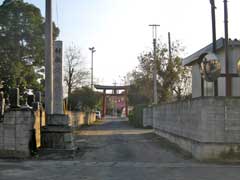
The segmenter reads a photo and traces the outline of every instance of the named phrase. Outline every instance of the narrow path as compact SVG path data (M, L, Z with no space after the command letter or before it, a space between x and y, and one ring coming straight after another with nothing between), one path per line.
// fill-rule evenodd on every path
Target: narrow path
M41 160L37 159L21 161L19 160L0 160L0 180L78 180L159 180L216 180L239 180L240 174L240 165L227 165L205 164L195 161L187 154L183 153L175 146L167 142L163 139L153 134L152 130L138 129L131 127L127 121L113 120L99 121L95 125L83 128L75 131L75 139L78 149L73 157L66 153L62 156L58 156L54 158L47 156Z
M80 160L94 162L94 161L99 162L107 161L108 162L117 162L122 161L129 162L168 163L180 163L187 162L191 161L188 154L181 153L179 149L175 146L167 142L163 139L158 136L154 135L152 130L141 129L137 129L130 126L127 121L114 119L105 121L100 121L94 126L87 127L77 131L75 135L76 143L80 150L84 150L84 153L82 157L76 157L80 159Z

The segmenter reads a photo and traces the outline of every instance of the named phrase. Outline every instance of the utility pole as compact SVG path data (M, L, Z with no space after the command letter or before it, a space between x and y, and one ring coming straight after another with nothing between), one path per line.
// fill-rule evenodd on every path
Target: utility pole
M169 31L168 33L168 37L169 51L169 60L172 61L172 53L171 40L171 35Z
M231 96L231 78L229 72L229 48L228 31L228 11L227 0L224 0L224 19L225 35L225 44L224 42L225 46L225 65L226 81L226 96Z
M215 55L216 51L216 22L215 11L216 7L215 4L215 0L210 0L211 8L212 24L212 51ZM216 81L218 80L214 81L214 95L217 96L218 96L218 81Z
M52 16L52 0L46 0L46 17L45 34L46 38L45 39L45 104L46 114L48 115L53 113L53 35Z
M215 11L216 7L215 4L215 0L210 0L211 8L212 22L212 41L213 45L212 48L213 53L216 53L216 24Z
M157 27L161 25L153 24L148 25L152 27L153 43L153 54L154 58L153 63L153 104L157 104L158 102L157 87L157 66L156 68L157 64L156 49L157 32Z
M95 51L96 53L95 47L92 47L88 49L91 51L91 88L93 91L93 55Z

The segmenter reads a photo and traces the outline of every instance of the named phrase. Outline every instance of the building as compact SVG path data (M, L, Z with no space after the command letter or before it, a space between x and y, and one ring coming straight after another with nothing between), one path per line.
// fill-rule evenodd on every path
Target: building
M221 38L216 41L216 54L220 61L221 67L221 74L219 78L218 76L216 83L212 82L208 82L202 78L200 68L200 64L203 57L205 55L210 52L212 52L212 44L210 44L191 55L187 57L183 60L183 65L186 66L191 66L192 68L192 97L194 98L204 96L226 96L226 85L225 87L226 82L225 77L226 79L225 66L225 54L224 45L225 39ZM240 41L235 39L236 40L229 40L229 71L231 82L231 95L234 96L240 96L240 75L238 74L237 67L238 59L240 62Z

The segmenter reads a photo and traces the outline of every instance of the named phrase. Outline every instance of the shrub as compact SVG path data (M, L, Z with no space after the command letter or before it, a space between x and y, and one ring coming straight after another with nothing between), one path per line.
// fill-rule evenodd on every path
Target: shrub
M143 127L143 110L146 106L147 108L147 105L143 104L139 105L136 105L131 112L130 112L128 117L129 119L130 124L131 124L136 127Z

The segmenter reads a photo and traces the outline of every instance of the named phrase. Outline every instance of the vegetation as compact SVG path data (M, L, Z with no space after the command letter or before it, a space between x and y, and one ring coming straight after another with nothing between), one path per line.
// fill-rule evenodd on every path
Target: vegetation
M156 48L157 64L157 81L158 97L159 103L180 100L188 97L189 95L191 85L190 72L188 68L182 66L180 55L183 50L181 46L177 41L172 44L172 55L173 56L169 57L169 51L166 44L159 43ZM153 101L153 52L144 52L138 57L139 63L137 68L127 75L125 80L130 84L128 97L129 99L129 104L133 106L133 111L129 113L129 119L130 123L137 127L142 127L143 111L147 104L151 104Z
M143 104L141 104L134 106L134 109L130 112L128 118L129 116L129 120L130 124L131 124L136 127L143 127L143 110L146 106L147 108L147 106Z
M89 72L88 71L84 69L84 63L82 55L80 49L73 45L71 46L69 46L65 51L65 73L64 80L66 84L67 88L68 96L70 96L72 92L72 90L74 90L81 87L81 86L85 86L89 76Z
M99 108L101 98L101 94L92 90L92 89L86 86L83 87L75 90L70 94L69 99L69 103L68 101L69 106L69 110L89 111Z
M182 66L181 62L180 53L184 50L178 42L174 42L172 45L172 56L173 57L169 58L169 52L166 44L157 44L157 48L156 52L157 58L157 78L158 94L158 98L160 103L178 100L185 98L189 93L190 88L191 84L190 73L189 68ZM153 75L152 71L153 67L153 56L152 52L144 52L138 57L139 63L137 68L132 72L128 74L126 78L130 85L129 92L129 101L130 105L145 104L151 104L153 95Z
M9 87L19 87L21 92L23 92L25 88L36 90L43 90L44 84L44 75L43 77L44 69L43 67L44 63L44 20L39 9L33 5L28 3L23 2L23 0L5 0L0 7L0 66L0 81L4 81L4 89L6 94ZM54 39L59 35L59 30L54 24Z

